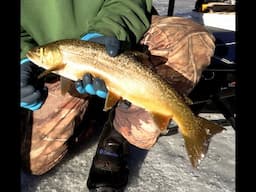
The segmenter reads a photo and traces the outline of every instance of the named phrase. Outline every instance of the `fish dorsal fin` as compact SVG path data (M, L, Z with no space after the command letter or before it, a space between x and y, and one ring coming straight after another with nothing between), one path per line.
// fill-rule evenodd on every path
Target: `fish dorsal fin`
M70 87L73 82L71 80L61 76L60 78L61 90L61 94L64 95L69 91Z
M161 131L165 130L168 126L169 122L171 118L171 117L166 116L156 113L152 113L152 116L154 121Z
M56 66L54 66L46 70L39 74L37 78L39 79L47 75L56 70L59 70L65 67L65 64L60 64Z
M193 102L187 95L183 94L182 93L182 97L184 101L187 105L192 105L193 103Z
M110 109L119 101L121 97L116 94L112 92L108 91L108 92L105 102L104 109L102 110L106 111Z

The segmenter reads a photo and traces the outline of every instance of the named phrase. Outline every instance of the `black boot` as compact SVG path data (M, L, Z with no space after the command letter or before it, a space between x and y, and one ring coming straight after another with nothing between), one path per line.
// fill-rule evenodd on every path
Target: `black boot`
M114 129L113 124L113 117L114 109L110 113L109 118L105 124L103 130L101 134L100 139L95 156L94 156L92 164L87 182L88 187L91 192L95 191L96 192L119 192L123 191L128 181L128 177L129 171L127 165L126 159L127 153L127 141Z

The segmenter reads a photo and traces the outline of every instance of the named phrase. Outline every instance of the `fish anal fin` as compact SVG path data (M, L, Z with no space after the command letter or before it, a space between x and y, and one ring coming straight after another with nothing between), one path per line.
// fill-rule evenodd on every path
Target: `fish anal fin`
M154 121L161 131L164 131L168 127L171 117L162 115L163 114L153 113L152 112L152 116Z
M64 95L68 92L73 82L72 80L66 78L61 76L60 78L61 90L61 94Z
M105 101L104 109L102 110L107 111L110 109L119 101L121 97L118 95L110 91L109 90Z
M197 168L201 161L205 156L208 150L211 138L216 134L226 129L222 127L221 126L201 117L196 117L196 120L195 118L196 123L190 123L191 126L187 128L188 132L183 136L185 143L185 147L186 149L191 163L194 168Z

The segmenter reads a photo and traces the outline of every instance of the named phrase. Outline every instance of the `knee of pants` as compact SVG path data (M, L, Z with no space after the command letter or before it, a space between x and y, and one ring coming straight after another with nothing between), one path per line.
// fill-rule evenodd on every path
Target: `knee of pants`
M25 172L27 172L34 175L41 175L49 171L50 170L61 161L67 152L68 150L68 146L66 142L60 142L57 141L53 142L48 142L48 145L46 142L42 142L38 143L31 149L23 150L22 153L22 166Z

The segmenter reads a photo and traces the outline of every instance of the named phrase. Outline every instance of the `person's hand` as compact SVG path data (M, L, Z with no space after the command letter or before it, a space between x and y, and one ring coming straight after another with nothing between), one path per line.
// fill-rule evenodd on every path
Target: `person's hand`
M79 80L75 82L75 85L78 92L82 94L86 93L92 95L96 95L101 98L106 98L107 94L107 89L104 81L98 78L94 78L91 74L87 73L88 74L85 74L82 80Z
M121 43L116 37L104 36L102 34L96 33L89 33L80 39L82 40L89 41L101 44L105 46L106 50L106 51L110 56L114 57L118 55L120 53L121 49Z
M42 68L40 68L33 63L27 60L21 64L20 67L20 106L27 109L32 110L32 111L40 109L44 102L47 97L48 93L47 87L44 87L44 83L42 79L38 79L38 75L42 72Z
M78 92L82 94L86 93L92 95L96 95L101 98L106 98L107 93L107 89L104 81L103 80L98 78L99 77L94 77L90 74L85 74L82 80L79 80L75 82L76 88ZM109 56L113 57L117 56L120 52L120 41L115 37L108 37L98 33L89 33L84 36L81 40L89 41L97 43L104 45Z

